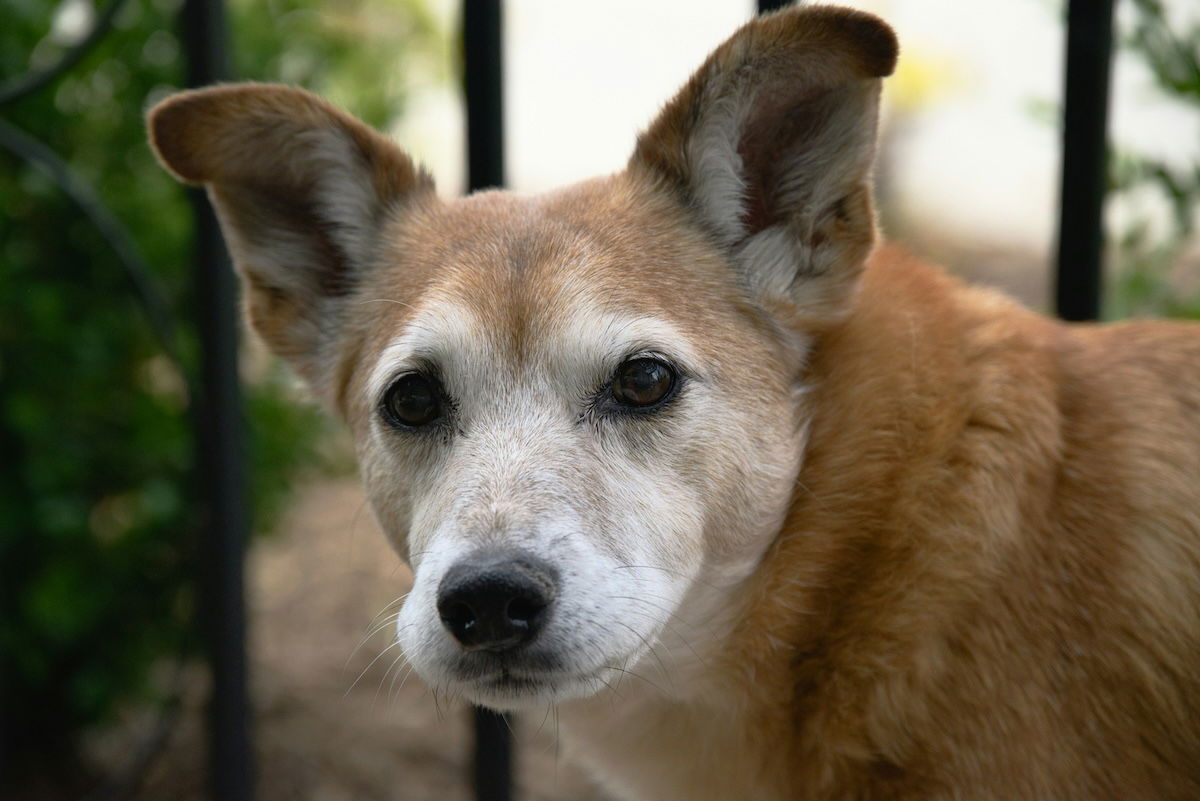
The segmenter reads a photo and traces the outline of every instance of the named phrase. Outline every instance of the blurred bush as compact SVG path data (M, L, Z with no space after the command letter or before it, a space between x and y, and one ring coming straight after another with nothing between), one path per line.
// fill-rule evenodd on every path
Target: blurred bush
M1200 258L1196 252L1187 253L1196 246L1197 211L1200 207L1200 143L1193 144L1191 152L1170 160L1116 147L1111 154L1109 170L1110 193L1130 204L1154 197L1170 211L1165 226L1150 212L1137 213L1110 237L1115 278L1108 294L1108 316L1114 318L1148 315L1200 318L1200 286L1174 273L1184 257ZM1160 94L1171 103L1200 115L1200 15L1187 20L1173 19L1162 0L1133 0L1128 29L1121 32L1121 45L1146 65Z
M157 344L120 261L60 189L34 166L0 149L0 525L0 723L10 779L56 771L63 783L80 769L76 750L82 731L110 719L122 703L163 701L149 680L154 665L195 651L197 521L186 383ZM183 360L190 368L195 352L190 299L190 213L182 191L156 165L145 143L141 110L183 81L176 0L133 0L122 9L113 28L79 65L51 85L1 109L2 118L60 154L128 229L162 290L180 327ZM325 93L377 126L388 126L404 109L402 74L414 65L441 79L441 39L417 1L236 0L231 5L232 50L236 77L294 82ZM314 463L319 418L310 408L292 402L291 381L275 366L260 370L248 390L256 521L266 527L297 471ZM0 81L49 64L86 32L97 11L89 0L6 0L0 48Z

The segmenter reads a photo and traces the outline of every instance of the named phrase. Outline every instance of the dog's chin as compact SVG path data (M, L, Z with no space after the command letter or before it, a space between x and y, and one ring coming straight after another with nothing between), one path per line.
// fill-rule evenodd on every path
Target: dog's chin
M474 703L499 711L514 711L532 708L544 708L547 703L551 704L589 697L608 686L602 676L604 668L590 673L575 674L562 672L530 674L506 670L465 681L459 685L463 696Z

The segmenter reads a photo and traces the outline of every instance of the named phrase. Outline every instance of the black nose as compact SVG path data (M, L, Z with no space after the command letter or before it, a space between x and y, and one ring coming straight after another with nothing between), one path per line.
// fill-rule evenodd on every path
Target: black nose
M557 593L557 583L554 569L544 561L520 551L479 552L455 564L445 575L438 589L438 610L442 623L466 650L506 651L533 639L544 623Z

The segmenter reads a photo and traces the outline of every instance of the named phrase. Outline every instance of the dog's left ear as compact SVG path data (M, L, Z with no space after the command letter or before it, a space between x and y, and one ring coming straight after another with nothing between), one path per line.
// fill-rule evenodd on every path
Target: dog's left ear
M891 29L875 16L847 9L815 6L790 9L751 21L716 50L640 138L628 168L670 191L690 208L700 223L730 254L749 290L777 309L780 300L808 323L837 319L844 311L876 234L871 189L881 78L894 70L899 45Z

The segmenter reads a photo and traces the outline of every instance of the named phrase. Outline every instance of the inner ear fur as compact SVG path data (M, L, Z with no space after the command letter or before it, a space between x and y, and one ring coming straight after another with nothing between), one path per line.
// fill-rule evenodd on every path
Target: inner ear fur
M379 133L311 93L293 87L259 84L235 84L177 93L150 109L147 120L151 145L162 164L183 183L205 186L214 204L235 265L243 279L248 317L267 345L290 362L321 396L329 376L336 331L342 316L340 300L356 288L371 265L378 235L388 217L416 199L433 197L433 182L407 155Z
M748 289L774 307L782 300L792 312L812 324L841 316L876 235L871 187L881 78L893 72L899 48L892 30L877 17L850 9L805 5L752 20L715 51L639 139L628 168L678 197L731 257Z

